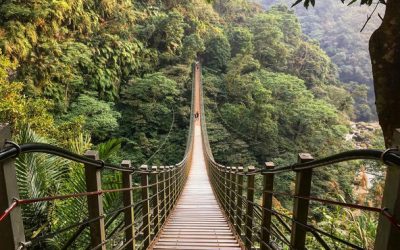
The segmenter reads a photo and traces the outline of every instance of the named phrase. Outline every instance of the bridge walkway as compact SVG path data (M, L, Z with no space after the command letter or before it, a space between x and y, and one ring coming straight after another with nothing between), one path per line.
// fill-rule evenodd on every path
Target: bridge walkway
M153 249L235 249L239 250L241 249L227 222L217 202L208 179L201 140L201 132L200 125L195 125L195 135L194 148L191 169L186 185L176 207L172 213Z
M224 249L241 250L238 242L230 228L227 220L218 204L213 192L208 178L203 150L200 119L198 118L195 122L194 146L193 150L191 168L187 182L175 208L154 245L153 249L218 249ZM196 90L195 99L195 111L200 112L199 96L200 76L199 69L196 67L195 78L195 86Z

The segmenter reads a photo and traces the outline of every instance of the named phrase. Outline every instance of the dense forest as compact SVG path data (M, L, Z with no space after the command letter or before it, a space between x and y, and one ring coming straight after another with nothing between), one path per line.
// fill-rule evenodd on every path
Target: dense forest
M306 9L301 5L293 7L302 27L303 32L309 37L316 40L338 68L339 78L343 85L352 95L357 106L356 111L356 120L365 121L376 120L376 109L375 105L370 57L368 51L368 45L369 39L372 33L382 22L378 15L383 15L385 9L380 6L374 11L375 6L358 6L355 4L349 6L339 1L325 1L327 2L317 4L312 8ZM261 4L266 8L278 3L284 4L289 6L294 3L289 0L262 0L254 2ZM367 16L371 16L370 20Z
M12 123L14 140L20 143L33 141L50 142L81 154L89 148L97 148L103 160L117 163L124 159L130 159L134 165L172 164L180 161L184 153L190 113L192 63L196 60L202 61L205 94L207 127L214 156L219 163L230 165L251 165L262 166L265 161L273 160L278 166L296 162L297 152L311 152L315 158L354 147L353 143L344 139L350 132L350 122L356 120L368 121L374 118L371 103L371 79L364 49L353 49L361 46L361 39L336 35L345 33L342 26L329 32L321 21L317 27L310 25L319 13L332 13L325 10L296 15L293 10L284 5L277 4L264 9L260 4L239 0L207 2L202 0L134 1L101 0L97 1L15 1L7 0L0 3L0 94L0 121ZM81 172L79 166L58 159L35 155L21 157L17 162L22 197L28 197L83 190ZM84 200L62 201L34 208L27 206L24 211L25 221L30 237L68 225L72 212L76 217L85 218L81 211ZM350 201L359 199L353 190L355 177L364 174L357 170L363 161L347 167L346 173L341 173L339 168L316 172L314 193L327 198L338 192L341 198ZM360 232L356 226L360 226L361 220L372 221L367 215L348 224L344 222L337 229L354 226L351 238L367 247L371 246L374 230ZM277 189L291 192L293 175L282 175L277 181ZM383 147L378 131L370 134L372 146ZM108 195L106 200L105 210L113 208L116 196ZM317 207L314 213L316 222L329 213ZM372 189L380 192L381 178L374 178ZM276 202L285 209L291 201L283 199ZM55 248L64 238L60 237L48 243ZM372 203L378 202L376 193L370 192ZM109 185L120 176L108 175ZM367 170L380 171L380 166L367 166ZM349 211L335 211L338 218ZM38 220L47 223L38 228ZM344 60L344 56L352 57L354 61ZM55 169L56 163L65 167Z

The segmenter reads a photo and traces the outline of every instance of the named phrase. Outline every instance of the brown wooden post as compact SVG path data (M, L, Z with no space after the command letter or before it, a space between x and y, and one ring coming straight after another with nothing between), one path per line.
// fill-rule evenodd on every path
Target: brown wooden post
M176 200L176 189L177 183L176 185L177 179L177 171L176 173L177 168L174 166L170 166L172 170L171 175L172 173L172 198L171 196L172 200L171 209L174 207Z
M134 215L134 210L133 203L132 190L128 191L124 191L123 194L123 207L127 207L124 211L124 221L125 227L130 227L125 230L125 242L131 242L126 245L126 249L129 249L134 250L135 248L135 238ZM122 187L125 188L130 188L130 190L133 186L132 179L132 173L130 172L122 172ZM122 161L121 166L127 168L131 168L131 161L127 160L123 160L125 161Z
M171 182L172 184L171 177L171 170L170 166L166 166L167 181L166 182L167 186L166 191L166 207L167 217L170 214L172 201L171 192Z
M165 187L166 189L165 177L166 175L164 166L160 166L159 169L160 173L159 180L160 201L160 223L161 227L164 223L166 219L166 206Z
M272 206L273 194L271 193L273 190L274 174L272 173L268 173L263 176L263 188L262 205L263 209L262 213L261 236L261 240L264 242L260 242L260 244L261 250L266 250L270 249L265 244L269 245L270 241L271 223L272 216L271 209L272 211ZM274 163L272 162L266 162L265 164L265 168L268 169L273 169L274 167Z
M224 200L223 202L224 206L224 210L227 212L229 212L229 200L230 196L229 187L229 177L230 167L228 166L226 166L224 170L223 176L224 182Z
M143 234L143 248L145 249L149 246L150 242L151 234L150 236L151 231L150 218L151 214L150 213L149 186L148 188L149 182L149 174L147 173L148 169L148 165L143 165L139 168L143 171L144 171L141 175L142 196L143 206L142 210L143 216L142 230Z
M387 209L388 213L393 216L396 221L400 221L400 166L387 166L385 185L384 190L382 202L382 207ZM377 250L395 250L399 249L400 245L400 230L396 228L393 224L391 224L387 217L381 214L379 220L376 237L374 249ZM394 132L392 142L392 147L399 149L400 145L400 129L396 129Z
M24 227L21 213L21 209L18 205L0 224L0 235L1 249L17 249L20 245L20 243L25 242ZM16 175L15 161L13 158L0 163L0 212L4 211L14 202L13 198L19 199L19 194ZM9 124L0 124L0 149L4 148L5 140L10 139L11 135Z
M179 169L176 165L174 166L173 167L175 171L175 183L174 190L175 188L174 197L174 206L176 203L178 198L179 192L179 180L180 176Z
M214 181L216 195L219 197L217 197L219 200L221 204L222 202L221 190L223 187L221 185L221 171L220 166L212 166L209 168L213 171Z
M238 174L237 186L238 198L236 204L236 231L239 236L241 236L243 220L243 213L242 211L243 207L242 203L243 203L243 166L242 168L241 166L237 168Z
M160 203L159 192L159 180L157 170L157 166L153 166L152 168L152 172L151 185L155 185L153 186L152 187L152 195L155 195L155 198L153 198L153 205L152 203L153 210L153 214L154 222L153 226L154 234L155 236L159 232L160 226L159 221L159 207Z
M96 220L90 224L90 229L91 245L92 249L101 245L100 249L106 250L105 241L105 230L103 204L103 198L102 193L98 195L87 196L89 219L94 219L100 217L100 219ZM87 192L101 191L101 169L95 166L89 164L85 164L85 170L86 188ZM90 150L85 153L85 157L95 160L99 160L99 156L97 151Z
M291 236L291 245L294 249L299 250L305 250L305 244L307 229L297 223L307 224L307 220L309 207L309 200L297 198L294 198L293 213L293 218ZM295 192L294 195L301 196L306 196L306 197L310 195L312 176L312 169L307 169L305 170L297 171L296 174ZM300 153L298 156L298 163L302 163L307 162L314 160L314 159L310 154L306 153Z
M246 249L251 249L252 243L253 224L254 214L254 184L255 175L248 175L247 180L247 201L246 218L245 241L245 245ZM247 173L252 173L250 172L256 171L255 170L254 166L249 166L248 169Z
M232 226L233 224L234 226L235 214L235 200L236 195L235 191L236 183L236 167L231 167L230 176L230 197L229 214Z

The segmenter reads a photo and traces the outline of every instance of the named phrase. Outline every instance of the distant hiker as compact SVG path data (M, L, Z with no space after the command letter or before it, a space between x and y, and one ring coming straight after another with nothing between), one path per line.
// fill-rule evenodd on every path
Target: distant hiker
M199 113L197 111L194 116L196 120L199 118Z

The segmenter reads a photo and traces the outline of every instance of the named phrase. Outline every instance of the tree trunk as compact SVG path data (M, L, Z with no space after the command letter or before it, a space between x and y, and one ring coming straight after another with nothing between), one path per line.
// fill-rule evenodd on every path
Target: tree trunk
M380 124L382 128L386 146L389 147L392 141L392 135L395 128L400 128L400 0L387 0L386 12L381 25L372 35L370 39L369 46L370 54L371 58L377 109Z

